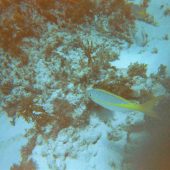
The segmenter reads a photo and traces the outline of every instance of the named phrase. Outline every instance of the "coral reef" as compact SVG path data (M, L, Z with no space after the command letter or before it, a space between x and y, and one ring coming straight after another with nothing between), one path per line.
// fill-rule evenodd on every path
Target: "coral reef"
M62 1L62 2L65 6L64 19L65 17L66 22L69 22L73 24L81 24L86 22L90 22L92 21L95 14L95 7L96 9L95 1L87 0L86 1L82 0L78 0L73 3L68 1Z
M147 64L139 64L137 61L136 63L130 64L128 68L128 76L132 78L136 76L140 76L141 77L146 78Z
M37 169L36 166L35 162L33 160L29 160L29 161L22 163L19 165L14 165L9 169L12 170L36 170Z
M0 36L1 35L0 47L10 54L13 57L19 58L22 62L21 65L27 64L29 59L28 55L24 52L24 46L30 45L24 39L29 37L36 38L40 37L45 30L47 30L47 21L55 24L57 23L60 29L65 28L74 29L74 27L78 28L80 24L90 23L94 22L94 17L100 14L109 16L108 19L108 30L111 34L127 41L131 42L132 39L130 38L133 31L134 24L135 18L133 17L140 16L136 19L143 18L148 18L146 11L147 4L140 7L132 3L128 3L123 0L120 1L116 0L108 2L91 0L83 1L85 0L73 1L75 2L62 0L61 2L57 2L53 0L49 2L46 0L20 1L12 0L9 4L9 0L1 1L0 0L1 8ZM135 11L140 14L136 15ZM140 10L137 8L141 8Z
M167 66L166 66L162 64L158 67L158 70L156 74L153 74L153 72L150 76L153 82L158 83L159 83L165 88L168 93L170 92L170 78L168 74L167 73Z
M21 154L23 164L24 162L25 164L28 160L29 163L29 159L28 159L30 155L31 155L33 150L36 145L36 141L37 137L35 136L33 136L29 141L26 146L22 147Z
M157 24L155 20L154 17L148 14L146 9L148 5L144 4L139 5L135 4L132 4L132 6L133 16L138 20L143 21L150 24L154 25L158 25Z
M164 14L165 16L169 16L170 14L170 7L166 7L165 11L164 9Z
M135 100L142 102L150 98L153 94L154 81L160 84L169 92L170 86L170 81L166 74L166 66L160 65L157 74L147 77L147 64L132 63L126 70L119 69L111 65L111 62L118 60L120 52L125 44L130 45L134 42L135 26L135 20L141 20L148 23L153 24L153 18L147 13L148 1L143 0L143 4L139 5L122 0L113 0L109 1L99 0L63 0L59 1L53 0L33 0L29 1L23 0L0 0L0 66L4 69L1 69L0 86L0 96L2 109L9 117L13 126L20 116L28 123L33 123L33 127L24 136L28 138L28 142L21 150L21 165L13 165L10 170L23 169L28 169L32 170L36 169L34 163L30 158L36 146L45 143L50 145L49 139L55 141L59 134L72 129L72 132L68 132L71 140L76 141L79 137L74 133L90 124L92 110L100 110L89 99L86 92L87 89L92 87L101 88L128 99ZM117 131L113 127L107 132L106 137L109 141L119 141L123 137L117 132L122 130L123 126ZM99 135L89 140L85 137L87 145L95 145L102 136ZM143 39L142 48L148 43L147 34L142 33ZM74 158L76 153L64 152L63 158L65 159L70 156ZM112 126L109 121L103 120L102 126ZM137 90L133 87L138 83L142 83L143 87ZM50 154L55 160L60 152L58 149L54 155ZM82 139L78 145L81 149L85 149ZM146 82L149 77L151 81L150 87ZM48 153L45 152L44 157ZM68 143L64 141L63 144Z
M170 92L170 77L167 77L161 81L161 84L164 86L168 93Z
M51 15L50 10L55 9L56 9L56 2L52 0L50 3L48 1L42 0L44 1L39 0L27 1L19 1L13 0L9 2L8 0L2 1L4 0L0 1L1 18L0 27L0 37L1 35L0 47L5 50L4 51L8 53L13 57L19 58L21 61L21 66L24 65L28 64L29 60L28 56L21 47L23 46L27 46L27 42L24 41L25 38L30 38L28 37L37 38L41 35L43 29L45 29L43 22L44 22L42 16L46 19L51 22L56 22L56 18L52 13Z
M49 2L45 0L21 1L12 0L9 4L8 0L0 1L1 7L1 11L0 34L1 38L0 45L1 48L15 58L19 58L21 61L20 67L21 66L28 64L30 58L27 53L24 49L33 43L24 40L27 38L39 38L48 28L48 23L58 24L58 27L65 28L73 29L79 27L79 25L86 23L90 23L94 22L94 17L101 13L104 15L109 15L108 28L112 35L117 36L121 39L124 39L130 42L130 38L133 31L134 19L131 14L132 12L130 3L127 3L123 0L119 2L118 0L109 2L106 3L102 1L100 2L88 0L88 1L81 0L73 2L71 1L65 1L57 2L53 0ZM101 12L100 7L103 3L104 7Z
M7 82L3 84L0 86L0 88L1 92L5 95L11 94L10 93L13 88L13 84L11 82Z

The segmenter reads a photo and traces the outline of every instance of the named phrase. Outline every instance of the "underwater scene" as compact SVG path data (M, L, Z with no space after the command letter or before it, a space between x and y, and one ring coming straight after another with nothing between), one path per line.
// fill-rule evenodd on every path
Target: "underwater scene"
M0 0L0 170L170 170L170 0L165 0Z

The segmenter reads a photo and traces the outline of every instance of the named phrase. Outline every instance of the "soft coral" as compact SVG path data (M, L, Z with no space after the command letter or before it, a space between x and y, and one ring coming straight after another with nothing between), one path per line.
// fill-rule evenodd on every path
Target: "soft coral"
M47 0L34 0L34 5L39 14L41 15L47 20L51 22L52 22L56 23L57 21L57 16L56 18L55 14L52 13L52 10L54 10L58 7L57 6L56 0L49 0L51 1Z
M52 10L56 8L55 1L55 0L48 1L46 0L33 0L29 1L23 0L24 1L18 0L0 0L0 15L1 13L0 20L0 48L2 48L13 57L21 59L22 63L21 64L23 65L28 63L28 57L21 48L24 43L23 42L24 38L33 37L37 38L40 34L43 27L43 22L42 22L44 18L48 21L52 22L56 22L56 17L52 14L50 10L52 9Z
M74 24L81 24L85 22L86 20L91 21L94 16L96 8L96 5L94 1L88 0L76 0L78 1L74 0L75 1L71 0L62 0L63 5L65 8L65 20L70 22Z

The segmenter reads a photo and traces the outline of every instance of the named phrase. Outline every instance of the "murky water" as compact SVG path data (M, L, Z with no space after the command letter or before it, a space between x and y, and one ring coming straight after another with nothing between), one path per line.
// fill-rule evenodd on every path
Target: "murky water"
M5 170L133 170L170 170L170 165L170 60L170 2L166 0L78 0L34 0L30 1L0 0L0 132L0 169Z

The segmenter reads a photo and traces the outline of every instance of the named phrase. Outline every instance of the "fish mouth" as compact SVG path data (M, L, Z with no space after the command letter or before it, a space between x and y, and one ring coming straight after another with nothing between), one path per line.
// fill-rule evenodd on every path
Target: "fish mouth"
M87 89L86 92L87 96L91 98L92 97L92 93L91 95L93 89L91 88L89 89Z

